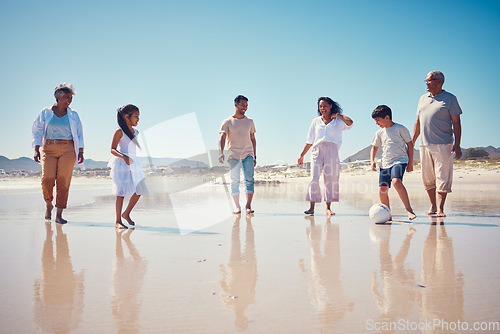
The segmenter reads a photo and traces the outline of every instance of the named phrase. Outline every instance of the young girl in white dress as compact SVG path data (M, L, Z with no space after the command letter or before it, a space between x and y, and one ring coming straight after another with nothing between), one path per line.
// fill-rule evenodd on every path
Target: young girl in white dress
M133 105L129 104L118 109L117 118L119 127L114 134L111 146L111 152L114 156L111 160L108 165L111 169L111 177L113 181L113 192L116 196L116 218L115 227L119 229L127 229L128 227L122 223L122 217L129 223L127 224L134 226L134 221L129 217L132 210L137 203L141 195L147 193L147 189L145 183L145 177L140 163L136 155L136 147L140 148L137 139L138 132L134 127L139 123L139 109ZM131 196L128 206L123 213L121 213L125 196Z

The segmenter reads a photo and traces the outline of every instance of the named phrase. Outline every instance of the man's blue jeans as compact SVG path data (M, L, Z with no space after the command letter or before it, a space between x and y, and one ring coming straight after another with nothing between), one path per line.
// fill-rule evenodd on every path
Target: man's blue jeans
M244 175L246 187L246 193L250 194L254 194L254 159L252 156L248 156L244 159L229 159L228 162L230 166L231 186L231 195L239 195L240 175L240 171L242 167Z

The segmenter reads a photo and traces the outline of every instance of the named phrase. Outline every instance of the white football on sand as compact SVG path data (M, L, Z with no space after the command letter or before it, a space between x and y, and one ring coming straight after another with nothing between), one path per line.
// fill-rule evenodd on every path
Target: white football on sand
M385 205L381 203L377 203L372 206L369 211L369 216L375 224L380 224L385 223L389 220L391 216L391 212L389 208Z

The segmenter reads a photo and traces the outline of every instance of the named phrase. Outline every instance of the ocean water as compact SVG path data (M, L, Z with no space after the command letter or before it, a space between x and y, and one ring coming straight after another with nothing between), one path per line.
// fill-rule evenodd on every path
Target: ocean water
M496 203L500 186L491 183L477 184L457 183L447 202L447 217L443 219L423 217L429 203L418 181L409 179L407 186L418 218L409 224L397 198L392 196L394 223L390 225L374 225L367 215L368 208L379 200L372 181L343 178L340 203L333 205L336 216L327 219L324 204L318 204L315 217L301 214L308 206L304 199L307 180L294 180L288 183L257 186L253 206L256 211L253 215L232 215L231 199L226 185L201 179L148 179L149 195L142 197L132 215L138 227L124 231L114 230L114 198L110 193L111 185L108 179L82 179L74 179L65 216L69 223L63 226L43 221L44 208L37 180L0 181L0 223L4 232L0 236L0 259L1 277L0 332L10 333L59 332L84 333L94 332L167 333L388 333L499 332L500 274L497 257L500 252L500 217ZM475 325L489 330L472 330Z

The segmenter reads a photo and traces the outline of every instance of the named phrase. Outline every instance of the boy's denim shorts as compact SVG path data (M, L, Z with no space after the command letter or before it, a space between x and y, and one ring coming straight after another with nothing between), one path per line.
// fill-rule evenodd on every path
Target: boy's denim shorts
M379 181L379 185L380 187L384 186L391 187L392 179L397 178L401 179L402 181L404 173L407 166L407 163L403 163L401 164L397 164L389 168L385 169L380 168Z

